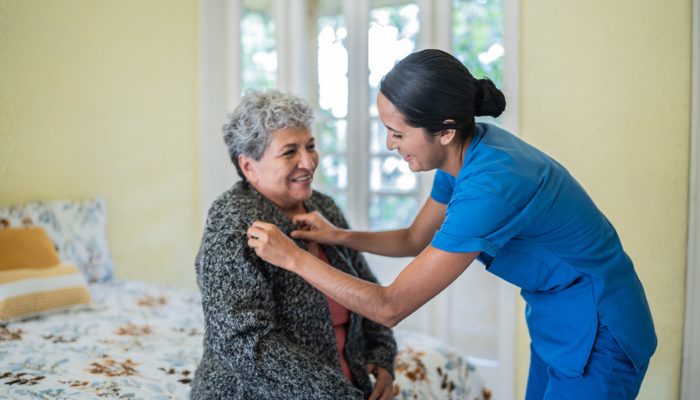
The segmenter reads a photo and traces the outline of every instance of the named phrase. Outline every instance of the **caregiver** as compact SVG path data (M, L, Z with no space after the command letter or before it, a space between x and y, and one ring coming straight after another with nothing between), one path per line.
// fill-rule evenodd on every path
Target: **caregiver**
M430 197L410 228L383 232L360 232L338 229L317 213L297 215L293 220L300 230L290 233L293 238L338 245L385 256L417 256L387 288L355 278L328 266L297 246L275 226L258 220L248 229L249 244L262 259L297 274L348 309L387 326L394 326L446 288L478 257L492 273L520 287L527 306L526 315L531 341L531 360L526 399L635 399L657 342L650 310L641 284L613 226L564 167L540 151L494 125L475 122L475 116L499 116L505 109L505 97L489 79L477 79L453 56L438 50L426 50L407 56L383 78L377 101L380 118L388 130L387 147L398 151L414 172L438 169Z

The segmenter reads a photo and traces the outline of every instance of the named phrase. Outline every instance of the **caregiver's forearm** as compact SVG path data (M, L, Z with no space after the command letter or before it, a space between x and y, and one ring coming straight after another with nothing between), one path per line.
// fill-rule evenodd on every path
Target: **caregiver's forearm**
M289 266L289 270L295 272L312 285L350 310L382 325L389 327L395 326L400 320L398 316L403 314L396 309L398 302L392 302L388 295L388 288L355 277L342 272L321 261L306 251L301 257L295 258L294 264Z
M340 235L339 244L360 251L390 257L415 257L429 244L429 240L425 241L415 237L411 233L409 229L401 229L392 231L370 232L345 230Z
M463 253L450 253L429 246L403 270L390 286L385 287L359 279L344 273L321 261L307 252L302 252L291 259L291 263L283 267L296 273L312 285L350 310L385 326L393 327L442 291L460 275L478 256L479 252Z
M409 228L380 232L341 231L340 244L361 251L392 257L416 257L429 245L435 233L440 227L445 217L446 205L429 198L426 202Z

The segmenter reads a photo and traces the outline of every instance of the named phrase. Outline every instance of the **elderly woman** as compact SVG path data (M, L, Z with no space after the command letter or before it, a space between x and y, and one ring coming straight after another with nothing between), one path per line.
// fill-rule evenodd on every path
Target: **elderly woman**
M201 291L205 320L204 354L195 374L191 395L191 399L393 399L393 365L397 350L391 330L346 309L311 286L297 275L262 261L247 244L246 230L256 220L272 223L287 234L297 228L291 223L295 215L317 211L338 226L348 227L342 212L329 197L312 190L311 183L319 160L309 128L314 116L306 101L275 91L253 91L246 94L224 127L224 137L232 160L242 180L220 196L211 206L196 263L197 280ZM360 253L345 247L320 245L312 242L296 241L297 245L337 269L371 282L377 281ZM375 374L376 382L373 389L369 374Z

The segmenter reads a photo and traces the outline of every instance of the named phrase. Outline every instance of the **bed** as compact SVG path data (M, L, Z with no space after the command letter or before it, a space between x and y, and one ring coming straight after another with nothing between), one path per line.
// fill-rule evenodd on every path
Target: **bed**
M92 299L90 303L44 312L31 316L0 323L0 398L15 399L83 399L106 398L143 399L188 399L193 375L202 353L203 317L199 292L189 289L139 281L114 279L113 264L107 256L106 237L92 237L104 235L104 224L100 221L101 228L92 226L91 219L103 220L104 199L98 198L82 204L80 214L87 210L90 218L80 217L82 228L65 228L76 221L74 214L67 219L60 213L75 205L70 203L43 202L44 215L36 214L38 203L0 210L0 217L12 224L30 218L36 224L44 226L59 250L62 259L67 258L78 263ZM471 399L488 400L490 395L474 367L467 359L442 342L417 332L395 330L399 351L396 361L395 399ZM80 244L93 243L81 251ZM47 214L46 208L54 210Z

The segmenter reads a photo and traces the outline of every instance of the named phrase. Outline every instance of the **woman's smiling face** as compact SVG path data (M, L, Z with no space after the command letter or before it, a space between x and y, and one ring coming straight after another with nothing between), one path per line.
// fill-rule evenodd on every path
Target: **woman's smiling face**
M441 146L437 137L429 137L422 128L413 127L407 124L404 117L388 99L380 92L377 99L377 103L380 119L387 128L387 140L386 145L389 150L397 150L404 160L408 162L410 170L414 172L427 171L439 168L445 157L445 146Z
M288 128L271 132L272 140L264 151L262 158L258 161L245 157L239 161L248 179L257 190L283 210L298 207L300 203L310 198L312 194L311 184L314 172L318 164L319 156L315 149L314 139L308 129L301 127L297 128Z

